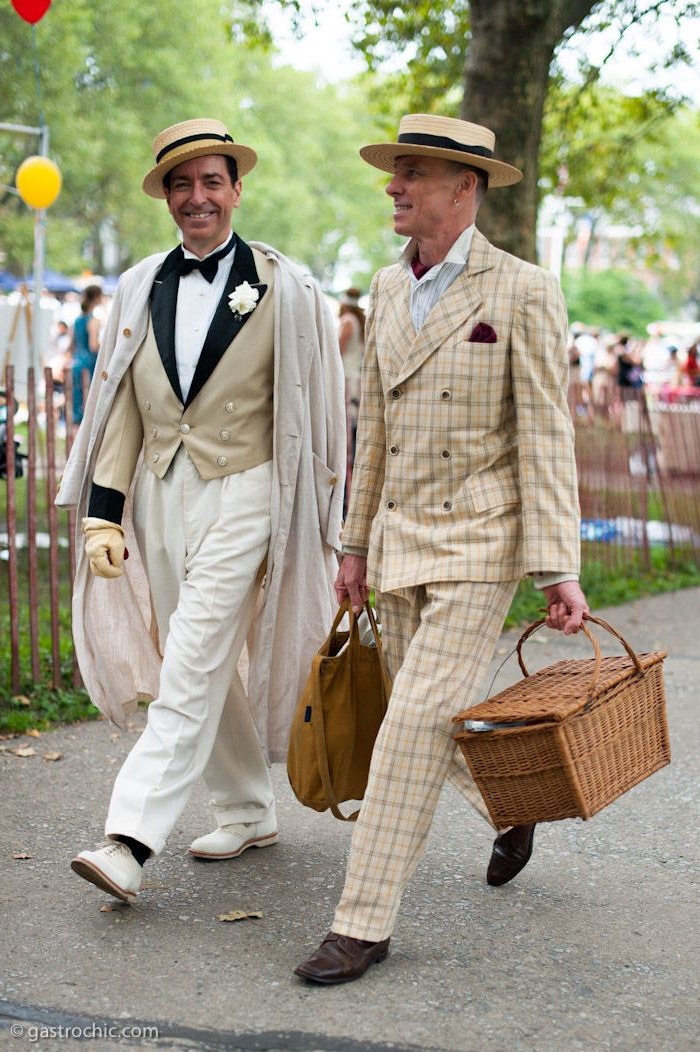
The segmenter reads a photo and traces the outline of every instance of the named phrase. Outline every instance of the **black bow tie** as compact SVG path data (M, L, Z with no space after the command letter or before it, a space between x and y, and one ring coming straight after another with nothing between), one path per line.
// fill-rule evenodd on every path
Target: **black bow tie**
M191 258L185 258L181 247L175 259L175 266L180 277L189 274L194 270L198 269L207 282L212 283L217 273L219 261L231 252L235 244L235 238L231 237L227 245L215 253L203 259Z

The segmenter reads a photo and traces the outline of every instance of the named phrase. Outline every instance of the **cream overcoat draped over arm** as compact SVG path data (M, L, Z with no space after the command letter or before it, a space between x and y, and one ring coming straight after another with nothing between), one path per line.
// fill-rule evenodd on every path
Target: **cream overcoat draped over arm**
M248 690L253 716L271 761L284 761L291 717L313 655L327 633L337 607L333 591L341 526L346 449L343 375L334 319L316 283L305 271L269 246L253 242L252 247L265 254L275 266L274 417L271 534L263 599L251 636ZM157 697L161 656L151 632L152 622L149 593L130 520L128 500L123 522L129 554L124 577L108 580L92 577L85 554L80 519L86 514L95 462L112 402L122 377L147 334L150 289L166 253L143 260L122 277L110 312L83 421L64 472L57 500L59 506L77 508L77 566L73 600L73 631L79 665L90 697L106 716L121 726L139 698Z
M475 230L467 267L438 301L418 334L410 321L409 278L400 263L377 272L371 289L362 380L362 398L350 505L342 542L349 550L368 551L368 582L384 592L432 581L506 581L534 572L579 572L579 511L572 424L567 405L566 308L555 275L495 248ZM473 342L470 338L479 322L495 331L495 342Z

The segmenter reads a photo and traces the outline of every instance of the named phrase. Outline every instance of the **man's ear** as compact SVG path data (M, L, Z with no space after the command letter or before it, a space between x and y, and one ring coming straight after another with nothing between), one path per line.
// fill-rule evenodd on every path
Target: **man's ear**
M478 177L474 171L466 170L461 178L459 186L459 190L468 193L476 190L478 183Z

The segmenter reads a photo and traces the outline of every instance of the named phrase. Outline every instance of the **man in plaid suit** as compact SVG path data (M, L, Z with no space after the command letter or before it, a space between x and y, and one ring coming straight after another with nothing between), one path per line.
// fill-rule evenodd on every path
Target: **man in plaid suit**
M394 201L394 230L410 239L400 262L377 273L370 294L357 447L350 507L343 535L344 556L335 587L339 599L349 596L356 611L375 587L388 665L394 681L390 705L375 747L366 795L353 837L344 890L329 934L296 974L324 984L353 981L386 956L401 896L423 852L441 788L448 778L486 818L484 805L452 736L451 716L479 698L477 692L492 656L519 579L531 574L547 598L549 627L576 633L588 608L579 584L579 513L572 427L567 406L566 310L556 276L491 246L473 224L485 189L517 183L522 173L493 157L495 137L487 128L450 118L416 114L402 118L397 142L366 146L359 152L368 163L393 174L386 191ZM496 838L487 874L489 884L504 884L529 861L535 828L516 826Z

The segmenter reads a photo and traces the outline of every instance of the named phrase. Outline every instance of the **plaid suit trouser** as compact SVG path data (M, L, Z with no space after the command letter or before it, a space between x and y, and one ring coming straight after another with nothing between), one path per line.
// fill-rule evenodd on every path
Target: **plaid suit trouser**
M480 699L479 690L491 660L518 581L497 582L440 582L377 595L387 665L394 681L390 703L374 749L368 785L352 840L344 887L331 930L357 938L378 941L389 936L393 929L402 894L422 856L442 787L448 779L488 821L486 810L463 757L452 737L452 716Z

